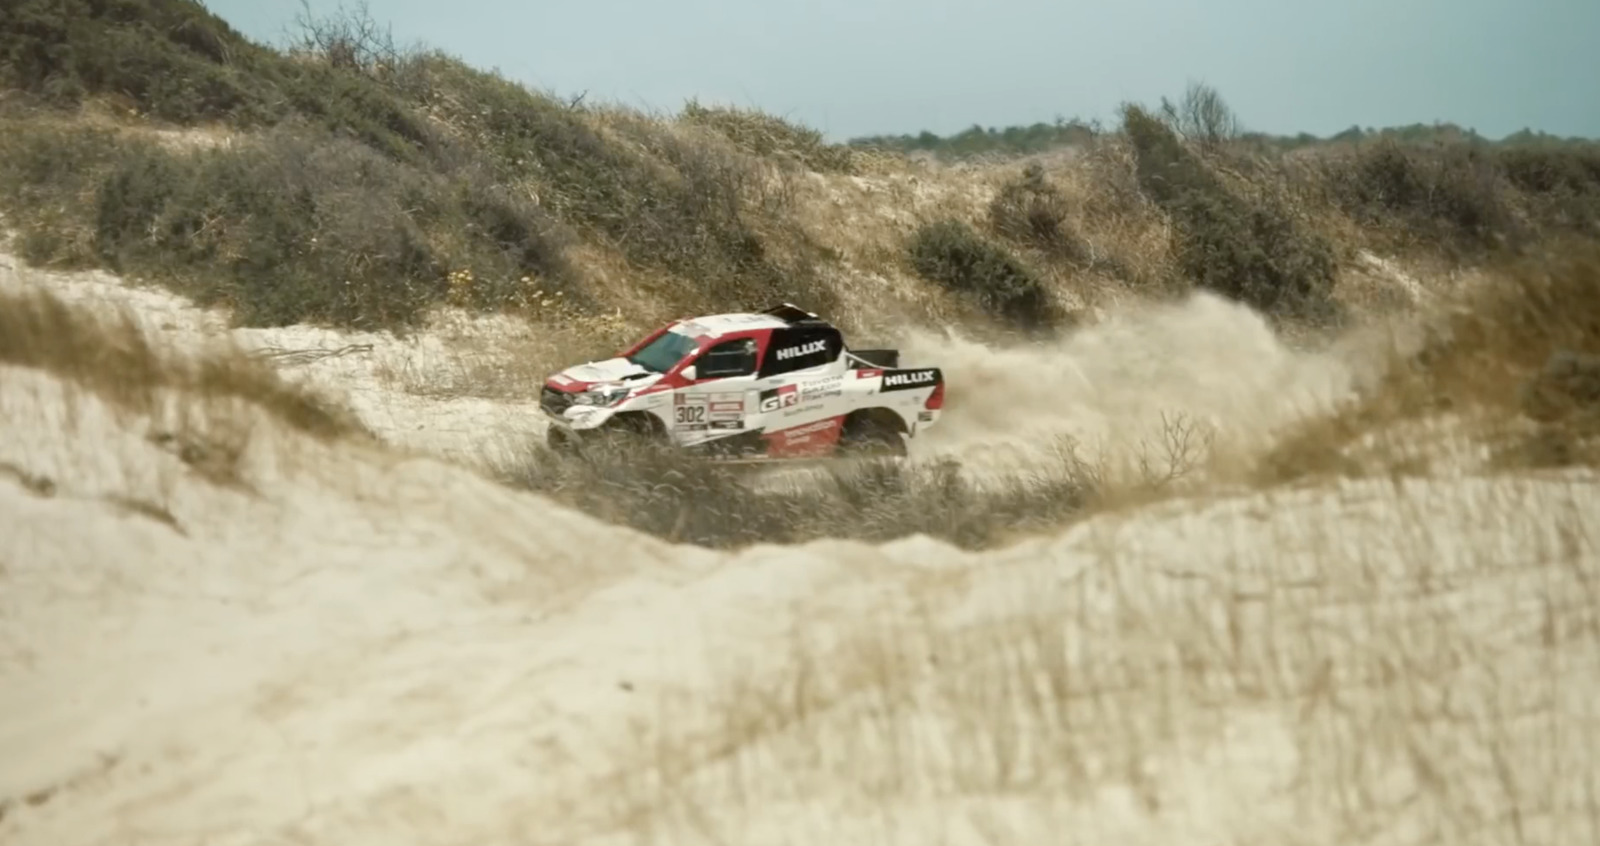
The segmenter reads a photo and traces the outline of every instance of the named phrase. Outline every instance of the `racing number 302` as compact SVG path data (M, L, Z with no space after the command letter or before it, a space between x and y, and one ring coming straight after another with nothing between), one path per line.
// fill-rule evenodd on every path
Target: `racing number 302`
M680 424L705 422L707 409L703 404L694 406L678 406L675 410L675 421Z

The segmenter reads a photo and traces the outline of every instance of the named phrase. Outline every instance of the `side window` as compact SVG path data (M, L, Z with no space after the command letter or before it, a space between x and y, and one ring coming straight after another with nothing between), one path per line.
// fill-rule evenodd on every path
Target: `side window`
M757 344L753 338L744 338L724 342L711 347L696 362L696 379L737 377L753 374L757 366Z
M774 330L759 375L764 378L827 364L837 359L842 349L842 338L838 330L830 326L802 326Z

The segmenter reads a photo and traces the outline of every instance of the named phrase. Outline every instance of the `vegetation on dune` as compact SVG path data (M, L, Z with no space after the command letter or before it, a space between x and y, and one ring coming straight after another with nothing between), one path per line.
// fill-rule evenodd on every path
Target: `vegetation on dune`
M812 170L822 172L855 173L858 169L858 154L850 148L825 142L821 132L756 110L705 106L692 99L684 108L681 116L686 122L707 127L726 137L741 148L755 155L789 160Z
M282 49L251 43L194 0L21 0L0 11L5 57L0 82L10 93L0 116L0 205L26 259L55 267L102 266L167 284L203 303L227 304L243 324L323 323L358 328L404 328L438 303L540 316L554 300L570 315L635 301L680 314L793 300L830 316L839 311L840 253L794 201L796 169L839 175L864 174L867 144L829 145L819 132L760 112L689 103L672 119L557 99L437 52L399 48L363 9L301 19L299 37ZM1074 178L1059 180L1036 161L994 185L989 197L935 208L889 226L898 240L847 258L854 269L921 277L1008 326L1031 330L1070 325L1063 288L1087 273L1165 290L1204 287L1284 318L1325 322L1339 315L1333 288L1357 232L1372 244L1483 260L1566 232L1593 233L1600 220L1600 147L1527 135L1493 145L1467 133L1348 133L1294 156L1247 133L1216 90L1194 83L1177 103L1127 107L1115 132L1064 121L1023 131L966 133L970 143L1033 153L1063 141L1089 149ZM109 106L147 119L82 120L75 108Z
M1002 245L990 240L961 220L944 218L917 228L909 241L907 249L911 264L919 275L947 289L970 298L987 311L1011 325L1027 330L1046 328L1060 323L1064 317L1044 283Z
M1334 248L1318 234L1296 221L1287 208L1263 199L1250 199L1231 191L1214 171L1181 143L1173 128L1135 105L1125 109L1123 128L1134 150L1137 176L1141 188L1172 220L1174 226L1172 250L1185 274L1196 284L1269 313L1311 314L1327 311L1336 268Z
M1421 469L1426 458L1406 454L1407 439L1389 435L1404 431L1405 424L1428 419L1453 418L1491 449L1494 466L1510 469L1600 465L1600 249L1592 241L1566 238L1528 254L1497 262L1494 273L1464 296L1464 301L1426 325L1427 335L1415 350L1395 354L1382 379L1334 415L1307 420L1263 457L1258 468L1262 480L1276 482L1323 474L1348 475Z
M693 309L794 298L827 309L832 302L807 261L817 250L781 211L783 197L769 190L758 161L729 142L707 143L739 122L726 120L701 133L622 112L564 103L438 53L399 50L363 13L304 20L300 50L283 52L252 44L191 0L29 0L0 19L16 61L0 82L25 94L33 106L66 107L98 97L170 123L249 131L226 145L202 150L41 118L37 111L11 109L0 146L0 202L25 221L22 250L33 261L64 266L97 263L171 283L207 302L229 302L246 325L317 321L347 326L401 327L414 321L423 307L446 299L452 270L478 280L464 303L485 308L516 307L536 291L584 304L587 281L565 256L577 237L610 246L636 266L683 280L678 303ZM815 159L828 155L826 146L797 134L793 143Z
M974 125L953 135L941 137L927 130L916 134L866 136L850 139L848 145L854 149L888 151L900 153L930 153L940 158L961 159L979 156L1014 156L1041 153L1063 147L1085 145L1093 142L1101 131L1090 123L1059 118L1051 123L1037 122L1030 125L999 128Z
M829 537L881 542L921 533L970 549L992 547L1044 527L1059 525L1081 512L1095 494L1095 477L1088 466L1075 460L997 485L975 485L954 461L912 465L880 461L855 462L827 468L787 489L761 486L759 476L734 467L715 465L656 448L620 446L579 459L564 459L539 448L501 474L508 484L533 490L602 519L679 542L729 549L757 543L800 543Z

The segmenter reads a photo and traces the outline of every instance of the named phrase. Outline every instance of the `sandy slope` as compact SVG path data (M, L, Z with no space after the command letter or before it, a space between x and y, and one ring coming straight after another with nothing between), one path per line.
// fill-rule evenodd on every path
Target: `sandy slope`
M40 372L0 368L0 607L0 842L26 844L887 843L1579 843L1596 839L1596 610L1593 592L1600 524L1593 479L1570 477L1353 484L1160 506L1107 516L997 552L969 555L919 537L879 547L832 542L724 554L666 545L494 485L460 466L374 446L310 439L257 410L235 485L212 483L145 435L163 422L128 417ZM1276 351L1236 313L1207 303L1157 319L1158 332L1110 328L1046 359L1083 382L1068 428L1116 435L1123 414L1166 407L1150 398L1223 359L1238 367L1172 401L1216 421L1284 421L1282 399L1322 402L1357 378L1356 357L1302 357ZM463 403L410 401L361 382L359 357L323 361L385 437L446 453L462 440L432 439L441 408L483 425ZM958 418L946 448L979 451L994 428ZM187 311L168 311L169 335L204 331ZM1053 426L1050 408L1032 402L1028 421Z

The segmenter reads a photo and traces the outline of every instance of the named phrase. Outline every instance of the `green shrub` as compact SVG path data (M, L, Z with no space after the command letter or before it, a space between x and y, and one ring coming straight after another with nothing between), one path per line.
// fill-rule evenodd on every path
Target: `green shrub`
M310 129L278 129L230 148L175 152L155 143L87 129L60 130L17 122L0 142L0 204L28 219L23 250L29 260L58 264L100 263L112 269L164 281L203 304L229 304L244 325L274 325L310 321L359 328L402 327L450 295L466 306L491 309L520 305L536 285L581 307L588 301L563 252L573 235L538 205L496 184L488 172L463 168L449 178L388 159L364 145ZM473 283L454 293L447 288L448 273L468 270ZM40 217L39 210L53 208L64 212Z
M1566 228L1591 231L1600 224L1600 145L1587 143L1556 145L1514 145L1494 149L1493 156L1509 183L1527 195L1530 212L1543 222Z
M440 54L421 58L404 86L406 95L459 129L504 183L536 186L543 204L576 227L613 246L638 265L663 269L693 279L694 287L679 293L684 308L724 310L732 304L763 305L775 299L794 299L827 311L834 302L803 260L786 265L772 256L767 239L779 236L803 255L814 248L793 224L773 225L760 232L748 218L744 202L757 176L748 163L717 148L688 141L664 125L623 114L601 115L562 103L493 74L478 71Z
M46 124L0 121L0 209L8 213L8 225L17 230L19 256L35 264L65 268L93 267L97 260L93 236L96 193L120 145L116 133L106 130L57 128Z
M1131 104L1124 110L1124 129L1134 150L1137 177L1141 190L1169 215L1174 225L1174 252L1182 269L1196 284L1270 314L1325 318L1331 315L1330 297L1337 265L1333 247L1318 234L1297 224L1285 209L1265 201L1235 195L1205 163L1185 148L1169 125Z
M1019 328L1040 330L1058 323L1064 318L1045 285L1004 247L988 240L966 223L953 219L944 219L918 227L907 247L911 264L917 273L927 279L973 299L990 313Z
M290 54L249 42L193 0L23 0L0 8L1 84L23 92L28 103L71 106L94 94L178 124L221 121L256 135L277 128L271 139L234 151L179 157L145 144L118 156L103 151L72 196L23 171L69 164L71 157L0 142L18 161L0 164L13 184L4 202L26 218L25 249L58 262L92 260L174 281L207 301L231 301L247 323L274 323L304 318L361 326L405 324L427 302L444 296L447 272L473 270L465 295L478 304L510 301L523 274L578 291L560 246L577 231L618 250L635 266L661 269L690 283L672 292L675 310L759 306L784 298L826 311L837 305L811 267L820 249L770 205L749 202L762 189L750 160L627 113L580 109L438 53L398 50L363 11L300 21L301 35ZM826 157L832 148L791 126L783 143Z
M1085 251L1068 228L1069 204L1059 188L1049 182L1040 164L1028 163L1017 176L1004 183L989 206L990 225L1002 236L1044 251L1051 256L1075 260L1083 259Z
M1481 147L1459 142L1420 145L1387 138L1359 146L1352 155L1332 160L1327 177L1334 201L1345 211L1368 225L1396 227L1444 241L1454 247L1481 249L1497 246L1521 236L1493 157Z

